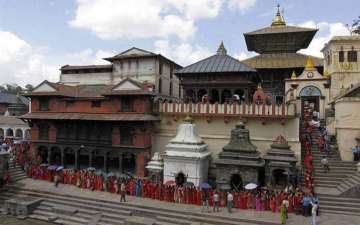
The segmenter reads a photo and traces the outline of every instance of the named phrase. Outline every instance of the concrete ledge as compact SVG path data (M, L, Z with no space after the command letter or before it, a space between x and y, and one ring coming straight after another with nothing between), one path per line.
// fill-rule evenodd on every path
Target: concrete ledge
M154 225L156 224L156 220L149 218L135 216L131 216L133 217L130 217L126 219L126 223L124 224L129 225Z

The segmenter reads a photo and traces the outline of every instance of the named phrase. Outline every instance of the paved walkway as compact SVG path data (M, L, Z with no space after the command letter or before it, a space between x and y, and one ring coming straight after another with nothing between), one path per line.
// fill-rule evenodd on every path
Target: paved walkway
M87 190L80 189L71 185L64 185L60 184L58 188L55 188L53 184L45 181L34 180L27 178L15 184L24 188L37 190L51 192L56 195L58 193L63 194L103 200L114 202L119 202L119 204L124 204L140 206L146 206L166 209L170 209L185 213L188 212L201 212L201 208L199 206L183 204L168 203L150 199L127 196L127 203L120 203L120 197L121 196L105 192L94 192ZM230 218L239 218L279 223L280 215L267 211L257 212L254 210L246 210L234 209L234 212L230 214L226 211L226 208L222 208L220 213L215 213L211 212L212 215L218 215ZM360 217L326 214L322 214L318 219L318 225L360 225ZM294 225L302 225L311 224L310 219L305 217L292 214L290 214L287 224ZM207 213L203 213L205 217Z

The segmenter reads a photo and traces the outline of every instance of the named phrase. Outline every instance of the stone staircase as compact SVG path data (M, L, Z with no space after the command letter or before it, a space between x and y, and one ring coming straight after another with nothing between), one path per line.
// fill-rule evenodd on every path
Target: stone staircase
M321 165L321 159L324 154L319 151L317 143L319 135L319 131L312 134L312 148L315 184L315 190L320 200L320 211L324 213L351 215L360 216L360 198L352 197L346 197L346 193L351 192L355 186L360 184L360 173L356 169L356 163L352 162L342 161L336 144L336 140L330 143L331 149L329 156L327 158L329 162L330 170L329 172L325 172Z
M11 182L16 182L24 179L28 177L26 176L25 172L21 169L21 167L15 163L15 161L9 161L9 167L8 172L9 170L10 178Z
M120 225L127 224L128 220L140 220L148 219L155 222L150 224L163 225L192 225L194 222L202 224L230 225L241 224L247 225L256 224L273 225L278 223L263 221L259 221L255 219L237 218L231 218L219 215L203 214L195 212L185 212L173 209L152 207L144 205L126 204L121 204L117 202L72 195L68 194L55 194L52 192L34 190L23 188L16 185L10 185L7 190L3 190L0 195L0 206L5 200L18 197L29 197L42 199L41 203L30 216L30 218L46 221L51 221L55 224L78 225L90 224L107 225ZM141 225L146 223L137 223Z

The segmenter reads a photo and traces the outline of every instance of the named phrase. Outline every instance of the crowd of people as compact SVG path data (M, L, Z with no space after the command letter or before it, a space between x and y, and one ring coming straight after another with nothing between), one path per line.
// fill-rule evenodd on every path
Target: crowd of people
M318 208L318 201L317 197L313 195L313 185L312 174L313 168L311 162L312 158L311 153L311 139L308 143L305 137L302 144L305 146L306 153L304 158L305 176L305 187L290 184L283 190L274 190L269 187L259 187L252 190L228 191L224 191L210 188L202 188L189 185L176 185L176 183L156 183L146 179L132 178L129 176L117 176L113 173L104 173L93 168L78 170L65 168L43 164L40 156L33 158L30 149L30 145L26 142L19 144L9 143L15 153L16 161L23 169L30 178L54 182L55 186L62 184L73 185L79 188L94 191L104 191L121 195L121 201L126 201L126 195L139 197L174 203L191 204L202 206L202 211L211 211L210 206L214 212L219 211L219 207L227 207L230 213L232 208L251 209L258 211L270 211L276 213L280 213L281 222L285 223L288 213L292 213L301 214L307 216L311 215L314 208Z

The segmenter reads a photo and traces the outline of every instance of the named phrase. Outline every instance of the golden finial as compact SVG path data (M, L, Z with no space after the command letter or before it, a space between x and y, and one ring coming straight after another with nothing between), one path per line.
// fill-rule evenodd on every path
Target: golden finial
M325 70L324 73L324 77L328 78L329 76L330 78L330 74L328 70Z
M285 26L286 24L284 19L282 15L281 14L280 10L280 6L278 3L277 8L277 12L273 20L271 25L272 27L277 26Z
M227 51L224 45L223 41L222 40L218 48L217 53L219 55L226 55L227 53Z
M262 88L261 83L259 83L257 87L257 90L261 90Z
M305 69L310 70L315 68L314 65L312 58L309 56L306 61Z
M293 80L297 79L297 75L296 75L295 71L293 71L291 77L292 81Z
M192 124L193 122L193 120L189 114L187 114L187 115L183 121L186 123Z

